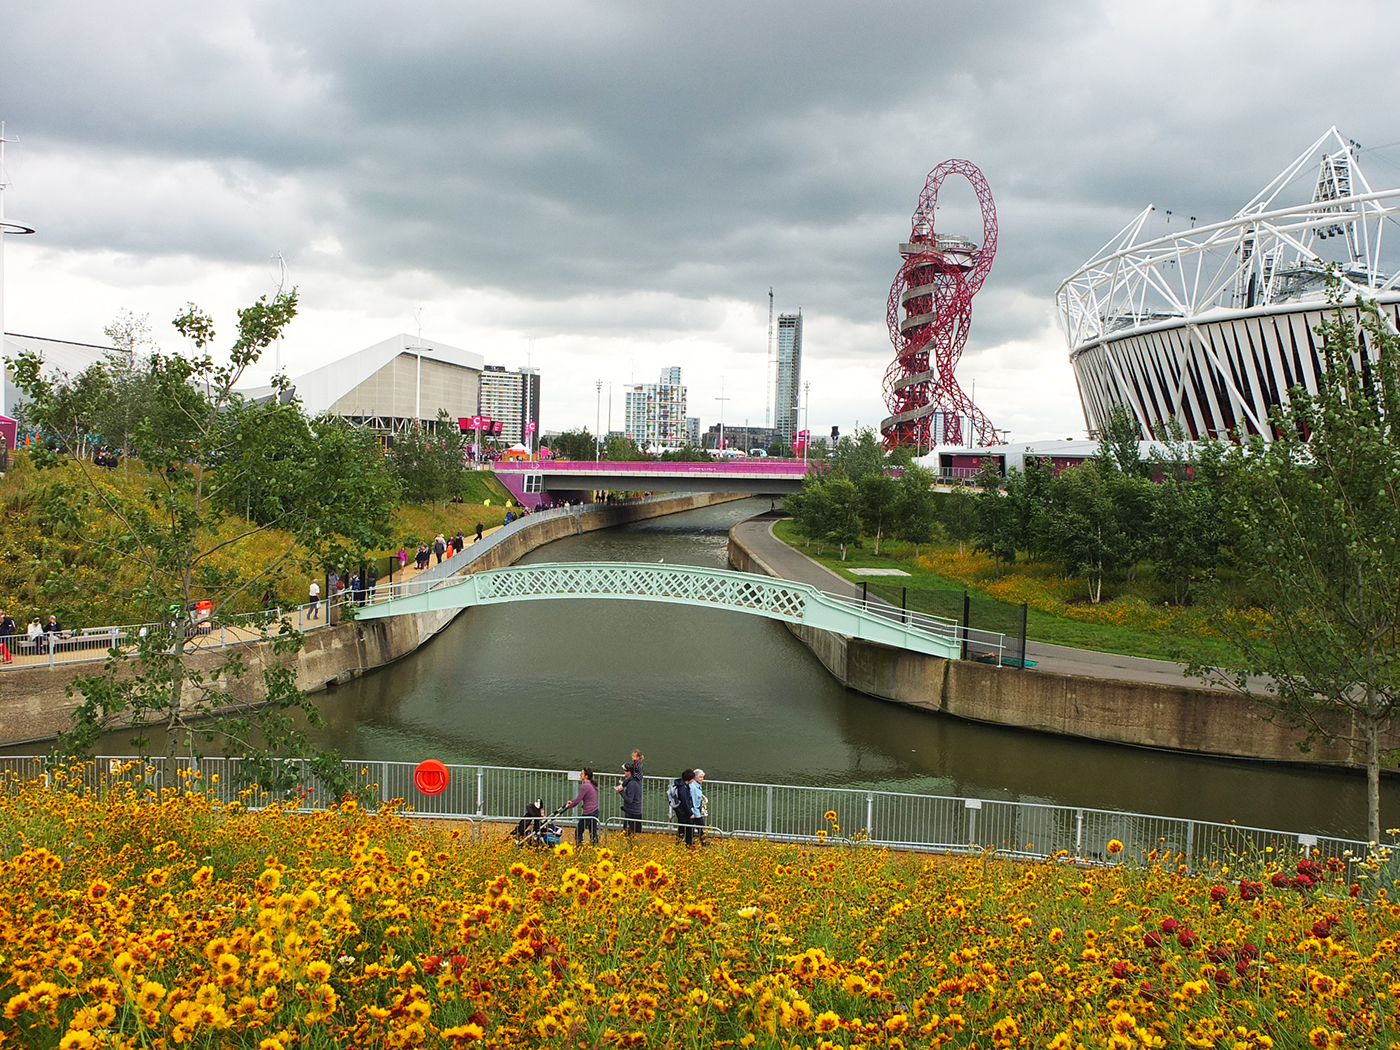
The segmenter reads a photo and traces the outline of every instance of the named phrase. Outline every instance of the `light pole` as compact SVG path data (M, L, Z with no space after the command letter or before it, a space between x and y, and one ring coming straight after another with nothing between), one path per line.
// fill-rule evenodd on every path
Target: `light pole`
M805 401L804 414L803 464L805 470L808 460L808 449L810 442L810 381L804 381L804 388Z
M595 462L599 462L601 457L601 435L600 431L601 419L601 392L603 381L599 378L596 382L596 388L597 394L595 408Z
M421 365L423 352L431 352L432 348L418 345L412 345L405 348L415 352L416 360L416 383L415 406L415 423L421 429L422 414L421 409Z
M720 415L719 444L720 455L723 459L724 445L724 402L730 399L724 395L725 378L721 376L721 395L714 400L720 401Z

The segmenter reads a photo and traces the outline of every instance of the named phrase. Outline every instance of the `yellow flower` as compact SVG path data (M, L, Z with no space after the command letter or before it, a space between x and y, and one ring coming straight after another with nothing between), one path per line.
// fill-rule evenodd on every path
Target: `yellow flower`
M136 961L130 952L122 951L115 956L112 965L113 970L123 982L129 981L136 966Z
M1115 855L1121 853L1124 848L1124 843L1116 839L1111 839L1107 844L1107 852L1111 855Z
M78 1029L67 1032L58 1044L59 1050L91 1050L98 1045L96 1040L89 1031Z
M832 810L828 810L823 815L823 819L828 822L834 822L838 820L838 816L836 812Z
M456 1043L464 1043L477 1041L483 1038L485 1033L480 1025L473 1023L466 1024L441 1030L441 1036Z
M338 1004L338 997L332 988L327 984L321 984L311 991L309 999L310 1007L305 1016L306 1020L311 1023L319 1022L330 1016L335 1010Z
M197 869L193 874L191 878L191 883L196 886L205 886L209 884L212 878L213 871L212 867L205 865Z
M331 965L327 962L323 960L317 960L308 964L306 968L306 974L309 979L323 984L329 977L332 971Z
M145 981L141 986L135 1000L138 1007L143 1010L154 1009L166 995L166 987L154 981Z
M819 1033L825 1033L833 1031L840 1027L841 1019L839 1015L832 1011L828 1010L817 1015L814 1024L815 1031Z
M747 919L753 919L758 913L759 909L754 906L751 905L739 908L737 913L740 918Z

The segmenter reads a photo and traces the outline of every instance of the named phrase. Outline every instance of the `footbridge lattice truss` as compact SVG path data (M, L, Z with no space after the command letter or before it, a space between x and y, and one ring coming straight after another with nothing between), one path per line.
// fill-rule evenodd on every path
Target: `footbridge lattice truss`
M581 562L514 566L471 574L457 582L440 582L414 593L414 580L392 588L388 599L357 610L359 620L520 601L572 599L608 599L659 602L748 613L950 659L959 657L961 646L959 626L952 621L838 598L807 584L734 571L679 565L612 562Z

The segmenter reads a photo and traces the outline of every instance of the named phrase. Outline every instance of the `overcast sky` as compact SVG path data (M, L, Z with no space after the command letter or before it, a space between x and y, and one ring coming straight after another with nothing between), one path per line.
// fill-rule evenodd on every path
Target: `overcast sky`
M879 423L882 377L892 355L883 315L901 240L928 170L947 157L969 158L983 170L996 197L1001 235L996 262L974 305L971 341L958 374L994 423L1017 439L1082 436L1084 421L1052 303L1056 285L1147 203L1206 220L1225 218L1332 124L1360 142L1373 185L1400 183L1396 4L1234 3L761 3L424 3L39 0L8 6L0 53L0 111L8 130L6 215L39 228L37 236L7 239L6 329L92 343L120 308L148 314L163 346L180 347L169 320L188 299L203 304L231 332L233 309L275 288L274 254L283 254L303 302L281 354L293 376L414 326L421 306L423 336L481 353L488 363L541 368L546 429L595 424L595 382L654 381L662 366L682 365L694 415L716 422L723 378L726 424L763 423L769 285L780 313L803 309L813 431ZM969 190L949 181L937 222L940 232L981 233ZM613 425L621 427L621 389L614 393Z

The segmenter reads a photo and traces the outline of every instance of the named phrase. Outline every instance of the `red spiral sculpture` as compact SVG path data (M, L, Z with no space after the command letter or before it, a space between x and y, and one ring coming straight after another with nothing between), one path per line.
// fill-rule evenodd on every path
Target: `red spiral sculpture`
M884 379L885 401L891 415L880 424L886 449L907 446L928 449L937 444L962 445L970 435L974 445L995 444L995 428L960 387L954 373L968 337L973 295L980 289L992 265L997 243L997 222L991 190L979 169L967 160L950 159L938 165L928 176L913 216L909 241L899 247L904 260L890 291L886 318L896 355ZM937 236L934 226L938 190L948 175L962 175L970 182L981 207L983 234L980 246L961 237ZM965 419L972 434L962 433Z

